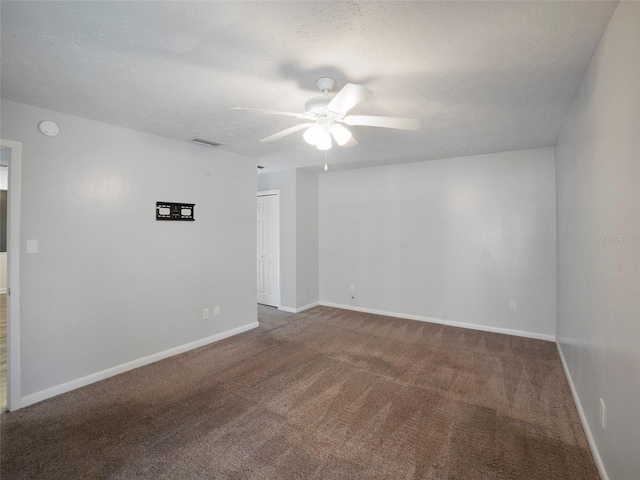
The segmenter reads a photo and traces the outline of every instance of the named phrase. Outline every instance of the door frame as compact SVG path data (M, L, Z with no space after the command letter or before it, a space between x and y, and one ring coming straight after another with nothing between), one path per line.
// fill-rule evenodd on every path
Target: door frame
M276 243L276 251L277 259L276 266L277 270L276 275L277 290L276 301L276 308L280 309L281 305L281 267L280 244L280 194L280 190L278 189L272 190L258 191L256 197L256 198L264 196L275 196L276 200L277 214ZM257 251L257 243L256 245L256 253Z
M20 288L20 263L21 229L20 209L21 197L22 142L0 139L0 147L12 150L9 165L7 219L8 234L7 243L7 287L8 291L7 300L7 410L12 411L21 408L21 380L20 349L21 345L20 332L21 301Z

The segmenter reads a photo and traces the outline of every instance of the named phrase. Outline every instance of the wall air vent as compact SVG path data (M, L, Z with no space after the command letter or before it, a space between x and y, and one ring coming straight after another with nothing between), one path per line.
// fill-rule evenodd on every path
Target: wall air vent
M223 145L220 143L216 142L196 137L196 138L191 139L191 142L202 145L212 147L217 147Z

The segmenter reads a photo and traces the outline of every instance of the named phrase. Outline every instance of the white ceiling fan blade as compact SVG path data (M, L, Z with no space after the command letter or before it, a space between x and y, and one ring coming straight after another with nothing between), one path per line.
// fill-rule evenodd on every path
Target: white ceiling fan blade
M357 145L358 143L353 136L343 145L342 144L342 148L349 148Z
M314 125L314 123L303 123L286 129L267 137L260 140L261 143L274 141L279 139L283 137Z
M355 115L349 115L342 120L348 125L361 126L371 126L376 127L409 130L416 130L422 127L421 120L415 119L377 116Z
M361 85L353 84L346 84L333 98L327 106L328 110L335 113L345 113L350 109L370 96L372 92L367 88Z
M345 145L353 137L350 131L340 123L335 123L329 128L329 132L339 146Z
M314 117L304 113L299 113L279 111L260 109L239 107L235 107L230 110L240 110L256 112L257 113L278 115L291 116L302 119L310 119Z

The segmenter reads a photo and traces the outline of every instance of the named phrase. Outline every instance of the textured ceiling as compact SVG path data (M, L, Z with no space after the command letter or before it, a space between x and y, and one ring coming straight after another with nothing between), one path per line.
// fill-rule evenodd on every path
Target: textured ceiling
M223 143L223 149L254 157L270 169L324 164L323 153L304 143L300 132L273 143L261 144L258 140L301 121L292 117L274 117L229 109L238 106L303 112L306 99L319 94L314 81L321 76L334 76L338 89L348 82L365 84L374 94L349 113L420 118L424 127L416 132L350 126L359 145L349 149L334 148L329 151L329 163L342 168L469 155L554 145L562 122L581 77L617 3L613 2L148 2L93 1L45 2L1 1L1 92L3 98L183 140L200 137Z

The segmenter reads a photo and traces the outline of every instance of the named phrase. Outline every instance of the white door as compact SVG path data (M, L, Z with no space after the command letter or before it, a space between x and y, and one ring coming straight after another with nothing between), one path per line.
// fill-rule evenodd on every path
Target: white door
M257 200L257 302L261 304L278 307L279 303L279 199L278 192L259 192Z

